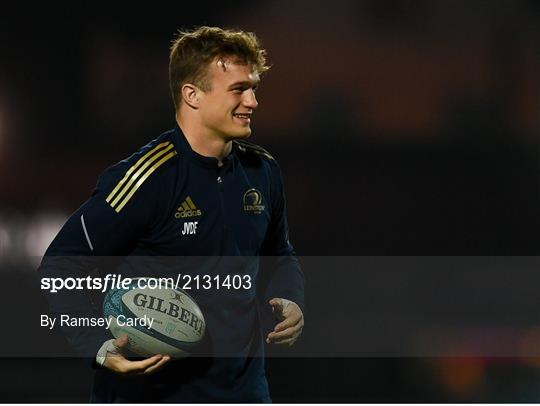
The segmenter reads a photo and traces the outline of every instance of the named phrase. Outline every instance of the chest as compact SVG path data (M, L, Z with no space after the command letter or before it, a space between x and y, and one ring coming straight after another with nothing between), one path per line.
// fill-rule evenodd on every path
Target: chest
M258 255L271 221L272 212L271 203L271 179L260 171L241 168L221 168L213 170L189 167L184 172L168 198L167 212L153 233L152 243L160 255L187 255L191 256L204 255Z

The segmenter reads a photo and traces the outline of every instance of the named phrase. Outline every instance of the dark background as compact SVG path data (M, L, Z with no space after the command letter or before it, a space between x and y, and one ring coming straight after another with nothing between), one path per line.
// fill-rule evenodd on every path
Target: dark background
M77 6L50 2L4 6L0 16L0 263L3 280L24 286L36 263L28 256L41 254L64 220L88 195L101 171L174 125L174 114L167 83L168 46L177 29L205 24L254 30L266 46L273 67L258 92L260 106L254 118L254 141L269 149L282 165L286 184L292 241L300 255L505 255L537 255L540 198L538 145L540 125L540 3L533 1L405 1L337 1L259 1L144 4L79 2ZM413 358L269 359L269 377L275 401L540 401L538 358ZM86 401L90 374L77 360L52 360L6 359L1 364L0 401ZM307 274L309 289L308 307L330 289L336 297L350 280L323 287Z

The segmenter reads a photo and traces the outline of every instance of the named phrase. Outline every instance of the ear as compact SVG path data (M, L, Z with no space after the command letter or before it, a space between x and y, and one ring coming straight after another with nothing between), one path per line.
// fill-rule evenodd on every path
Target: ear
M196 86L192 84L184 84L181 89L182 97L183 101L189 106L194 109L198 109L200 101L199 102L201 90Z

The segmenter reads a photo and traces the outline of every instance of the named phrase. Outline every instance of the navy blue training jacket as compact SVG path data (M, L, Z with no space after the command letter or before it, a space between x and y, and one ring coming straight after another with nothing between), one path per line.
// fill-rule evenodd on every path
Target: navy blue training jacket
M265 303L275 296L295 301L303 310L303 275L289 240L284 193L281 172L274 158L263 148L242 140L234 141L232 151L219 168L217 159L202 156L193 151L178 126L152 141L130 157L109 168L101 175L92 196L68 220L47 250L40 269L42 276L86 276L105 257L123 258L118 268L123 272L142 273L127 264L136 257L192 257L205 258L208 266L181 266L182 271L195 276L197 272L248 275L253 283L249 289L203 289L189 291L201 308L206 320L210 351L214 356L189 358L172 362L157 374L147 377L123 377L98 367L92 397L96 402L156 402L160 401L181 402L258 402L270 400L264 371L263 342L256 303ZM100 306L82 291L64 291L47 295L52 314L101 315ZM107 329L97 328L64 329L69 342L85 357L94 357L104 341L112 338ZM261 256L271 256L273 261L263 285L257 259ZM246 257L245 266L214 266L219 258ZM166 267L160 271L160 276L167 275Z

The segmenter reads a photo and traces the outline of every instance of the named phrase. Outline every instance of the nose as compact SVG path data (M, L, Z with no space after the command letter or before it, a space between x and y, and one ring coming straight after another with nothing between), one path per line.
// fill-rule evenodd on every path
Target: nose
M256 109L258 105L254 90L253 89L249 89L244 92L244 94L243 103L245 107L253 109Z

